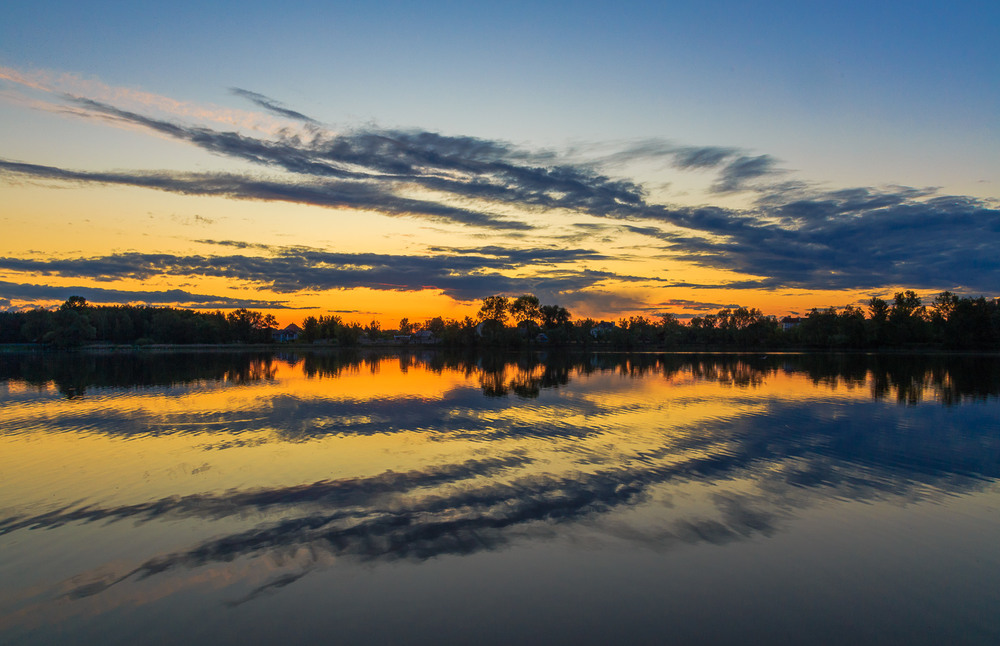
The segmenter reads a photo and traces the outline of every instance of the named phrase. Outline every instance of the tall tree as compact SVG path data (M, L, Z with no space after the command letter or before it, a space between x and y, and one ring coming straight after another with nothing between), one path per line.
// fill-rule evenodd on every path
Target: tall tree
M502 326L506 325L509 314L510 303L508 297L496 295L485 297L479 312L479 318L483 321L494 321Z
M543 327L547 329L551 329L564 326L569 323L571 316L569 311L558 305L542 305L539 309Z
M531 294L525 294L518 297L510 304L509 311L517 323L518 327L523 327L530 330L533 327L537 327L538 323L541 318L540 309L540 302L538 298Z

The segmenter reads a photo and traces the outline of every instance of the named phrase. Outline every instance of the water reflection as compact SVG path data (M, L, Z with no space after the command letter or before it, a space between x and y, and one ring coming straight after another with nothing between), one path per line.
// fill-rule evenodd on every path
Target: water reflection
M201 353L179 352L141 353L71 354L32 352L0 354L0 381L20 381L39 390L52 383L59 393L69 398L83 397L89 388L141 388L183 385L207 381L234 384L247 384L274 378L274 365L277 358L272 353L210 352Z
M391 355L328 353L293 354L0 355L0 434L10 486L0 505L0 541L45 531L56 532L55 550L72 547L84 529L124 541L144 527L164 527L164 544L149 552L137 546L132 557L80 562L58 580L32 581L36 597L80 603L128 586L263 557L290 564L260 585L250 582L218 601L240 606L269 592L294 590L299 579L336 559L374 564L482 554L518 545L594 533L659 552L681 546L736 544L789 531L799 514L838 501L919 503L991 490L1000 474L1000 360L994 357L839 355L588 355L454 356L437 352Z
M303 375L319 380L364 371L377 375L382 364L397 364L402 373L411 367L432 372L452 371L477 378L484 395L494 397L514 396L536 398L542 390L566 385L574 378L604 371L641 378L655 373L668 379L680 372L690 372L694 378L742 387L758 387L768 376L783 372L804 373L816 384L868 387L874 400L892 399L912 405L930 397L948 406L966 399L982 400L1000 395L1000 359L994 356L952 355L812 354L736 355L714 354L610 354L534 353L517 356L501 354L453 354L432 351L398 355L355 351L294 353L208 351L203 353L169 352L85 354L25 353L0 354L0 381L19 381L39 389L51 384L67 398L84 396L89 388L138 388L181 385L207 381L231 384L245 384L274 379L277 364L300 365Z

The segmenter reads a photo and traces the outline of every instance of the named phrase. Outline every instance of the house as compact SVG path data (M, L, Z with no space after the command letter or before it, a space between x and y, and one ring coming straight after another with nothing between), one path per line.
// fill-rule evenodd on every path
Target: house
M432 331L423 328L411 336L412 342L423 344L433 344L437 343L437 339Z
M781 319L782 330L787 331L799 325L802 321L802 317L793 317L787 316Z
M618 328L614 323L603 321L594 326L590 331L591 336L595 339L604 339Z
M300 327L293 323L280 330L276 330L272 331L272 340L277 343L296 341L303 331Z
M503 334L505 327L500 321L490 319L486 319L477 324L475 328L475 333L477 337L496 338Z

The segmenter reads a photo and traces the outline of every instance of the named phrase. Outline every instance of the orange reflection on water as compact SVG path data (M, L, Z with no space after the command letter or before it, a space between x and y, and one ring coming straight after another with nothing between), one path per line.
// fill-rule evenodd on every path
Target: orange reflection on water
M570 369L565 384L531 387L544 376L545 366L521 367L506 363L498 370L439 368L406 357L368 361L331 373L307 371L305 359L275 360L251 378L129 390L93 389L77 399L62 398L50 387L35 388L12 380L7 393L21 395L0 409L0 424L5 430L0 465L4 480L1 506L36 510L64 504L116 503L239 488L273 486L414 469L443 462L457 463L485 455L530 454L533 460L520 471L546 473L574 469L589 471L627 462L651 450L670 450L671 460L685 460L725 446L727 421L766 412L773 402L869 398L868 388L838 387L811 379L803 373L780 370L761 372L739 363L726 366L693 364L667 375L649 371L640 376L626 364L612 370Z
M871 524L870 517L852 526L828 510L857 502L902 505L985 491L998 478L995 404L948 409L968 395L996 398L995 368L955 372L849 358L829 370L817 357L604 355L538 361L526 356L478 357L472 362L432 354L393 356L258 354L242 356L86 358L2 364L11 374L0 389L0 542L5 551L0 570L13 592L0 595L0 629L132 617L143 628L144 607L189 618L188 606L275 608L263 596L289 593L297 604L314 600L357 572L353 566L408 561L430 570L457 555L456 572L491 561L473 557L529 544L528 557L548 540L553 552L576 545L588 545L586 555L571 555L567 571L582 571L612 542L629 558L669 550L703 545L744 544L747 567L756 568L762 537L770 539L811 514L847 536ZM206 626L218 625L217 613L206 612ZM658 578L647 593L660 590L667 576Z

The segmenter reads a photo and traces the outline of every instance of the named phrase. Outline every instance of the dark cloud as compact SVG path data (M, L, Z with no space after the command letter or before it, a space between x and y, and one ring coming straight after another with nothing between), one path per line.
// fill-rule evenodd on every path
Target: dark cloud
M722 236L716 239L692 235L676 238L672 248L683 258L697 264L765 277L724 286L734 288L876 289L885 286L902 285L915 288L993 293L1000 282L1000 257L993 251L1000 242L1000 209L976 198L952 196L929 197L926 191L902 188L893 190L859 189L818 194L808 199L797 198L782 204L773 194L754 216L720 213L700 220L701 230ZM769 223L764 217L774 213L781 221Z
M278 140L263 140L232 132L224 132L163 121L88 99L67 97L73 102L100 116L142 126L164 135L187 142L212 152L309 176L372 181L379 181L383 196L391 194L392 185L401 183L449 193L459 197L548 209L566 209L602 215L629 216L629 207L642 206L645 191L633 181L609 178L584 166L553 165L550 153L527 153L505 142L419 131L374 130L335 135L318 134L306 141L296 137L285 137Z
M294 309L287 305L285 301L274 301L251 299L243 299L191 293L183 290L147 291L131 291L79 286L68 287L32 284L23 284L0 281L0 296L9 303L9 299L30 301L47 300L65 301L71 296L82 296L92 303L97 304L143 303L153 305L162 305L167 304L196 309L243 308L276 309ZM15 263L29 263L32 261L17 261Z
M776 160L769 155L761 155L757 156L740 156L727 163L723 168L717 181L712 188L715 192L725 193L745 190L747 182L765 176L777 173Z
M726 160L738 154L738 150L733 148L715 147L684 147L675 149L675 166L682 169L695 169L716 168Z
M580 299L574 302L578 305L583 305L591 307L613 307L612 311L633 310L650 314L655 316L670 315L677 319L692 319L697 314L685 313L679 313L673 310L679 309L713 313L726 308L739 308L739 304L732 303L728 304L677 299L651 304L639 299L621 299L620 296L616 299L614 294L603 292L597 294L597 298L593 301L588 300L589 293L582 294Z
M229 91L235 95L246 99L272 113L279 116L302 121L307 123L314 124L318 123L316 120L301 113L284 107L282 103L261 94L240 88L232 87Z
M739 304L726 304L679 299L671 299L671 300L655 304L655 308L665 309L669 309L673 308L700 311L708 311L715 312L722 309L729 308L738 308Z
M619 312L645 309L646 301L641 298L607 290L593 289L585 292L568 292L561 294L561 304L573 311L596 312Z
M564 211L618 222L623 229L656 240L666 254L705 266L739 273L727 288L877 289L892 286L991 293L1000 282L1000 267L993 251L1000 243L1000 213L995 204L965 196L942 196L931 189L862 187L831 191L784 179L775 157L726 146L682 146L660 140L642 141L590 162L544 151L524 150L506 142L412 130L362 129L335 134L313 127L298 136L287 132L271 139L164 121L85 98L66 98L92 116L137 125L225 157L248 161L284 174L277 180L223 173L119 172L84 172L0 160L0 172L46 180L131 185L187 194L276 201L374 211L393 216L410 216L458 225L513 232L543 227L538 214ZM750 191L757 201L744 210L714 206L682 207L651 203L642 184L598 171L604 165L643 159L661 159L678 170L707 170L716 174L711 188L718 193ZM456 274L428 275L450 293L466 295L530 289L531 285L500 281L492 289L470 268ZM551 290L585 286L611 275L579 272L577 276L548 276ZM237 93L268 109L281 106L274 100L240 89ZM383 278L387 284L411 287L416 279ZM597 227L589 230L611 238L621 230ZM337 281L314 279L309 285L334 285ZM499 216L513 207L518 216ZM487 262L480 273L489 274L492 266ZM274 285L294 285L276 279Z
M623 225L623 229L630 232L658 239L658 240L670 242L678 238L679 234L664 231L658 227L627 225Z
M286 202L326 207L371 210L394 216L421 216L435 221L485 227L483 228L525 230L533 227L522 222L507 220L483 213L437 203L398 196L373 183L327 181L291 182L258 179L227 173L174 173L170 172L124 173L72 171L53 167L19 163L0 159L0 173L14 174L38 179L88 183L127 185L189 195L219 196L237 199Z
M250 249L259 250L271 253L279 251L285 247L261 243L253 243L244 241L230 240L199 239L193 241L204 244L230 247L243 250Z
M269 251L270 256L217 255L213 256L128 253L81 259L34 259L0 258L0 269L43 275L52 275L108 281L127 279L145 280L157 276L211 276L256 283L282 293L310 290L348 289L362 287L379 290L400 291L439 290L459 300L471 300L498 293L534 293L540 297L581 290L606 280L645 281L650 279L579 268L562 269L553 265L603 259L602 255L590 250L541 248L509 249L493 246L468 249L432 248L437 255L394 255L367 253L353 254L329 252L304 247L273 247L236 242L207 240L202 242ZM529 269L528 276L512 277L500 272Z
M745 154L740 148L713 146L682 146L665 139L646 139L630 143L620 149L609 154L603 154L589 162L598 167L618 166L632 162L652 160L664 160L672 167L683 170L700 170L717 168L725 162ZM573 152L586 154L586 148L582 151L571 151Z
M371 177L368 175L337 167L321 160L310 154L297 137L268 140L246 136L234 131L219 131L209 128L174 123L114 107L108 104L80 97L66 97L72 102L102 118L141 126L163 135L186 142L216 154L261 164L276 165L294 173L306 174L315 177L347 179L358 179Z
M746 281L735 281L724 283L705 283L683 282L675 282L669 283L669 287L676 287L702 289L727 290L739 290L743 289L754 290L773 290L784 286L775 280L748 280Z
M550 248L526 248L518 249L491 245L493 246L468 247L459 249L451 247L432 247L427 250L434 253L451 254L459 252L464 256L486 256L506 260L513 266L523 265L554 264L570 262L605 260L610 258L606 255L592 250L582 249Z

